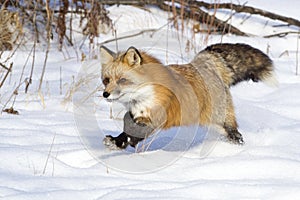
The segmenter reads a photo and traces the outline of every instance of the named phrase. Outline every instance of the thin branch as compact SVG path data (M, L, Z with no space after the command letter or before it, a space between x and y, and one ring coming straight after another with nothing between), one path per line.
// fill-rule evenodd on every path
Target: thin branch
M47 19L46 32L47 30L47 46L46 53L43 66L42 72L39 85L38 91L40 92L42 87L43 79L45 73L47 61L48 60L48 56L50 49L51 32L51 24L53 17L52 19L53 14L51 12L50 5L49 7L50 0L46 0Z
M286 32L282 32L274 34L264 36L264 38L279 37L284 37L289 34L300 34L300 32L298 31L288 31Z
M32 82L32 78L35 64L35 60L36 46L37 41L36 38L35 38L33 46L31 51L33 52L32 63L30 74L29 79L27 82L26 80L25 93L29 92L28 91L29 86ZM28 54L31 55L31 54L32 53Z
M4 108L5 108L10 101L15 94L16 96L16 91L18 91L20 86L24 83L24 81L20 83L15 89L15 91L14 89L11 95L5 103L3 107ZM0 115L1 114L2 114L4 110L4 109L1 109Z
M24 65L23 66L19 82L19 84L20 86L24 75L25 69L29 60L30 57L33 50L33 48L32 48L28 55ZM15 94L13 102L11 107L13 107L15 103L18 92L18 87L15 91ZM27 79L24 80L25 84L25 88L28 88L28 84L29 84Z
M115 41L129 38L137 36L148 32L152 32L152 33L157 31L159 29L146 29L148 30L143 30L137 33L130 35L128 35L120 37L107 40L103 42L96 44L100 46L101 46L101 45L109 43Z
M9 71L9 67L8 69L4 64L0 63L0 66Z
M0 89L2 87L5 81L8 76L8 75L11 71L13 64L12 62L10 65L10 66L7 71L1 83L0 84Z
M123 37L118 37L104 41L105 42L97 43L98 47L99 46L112 42L120 40L129 38L139 36L137 35L142 35L142 34L150 32L151 33L152 31L152 35L153 34L158 31L160 30L169 24L171 22L168 22L168 23L156 29L146 29L134 34L130 35L122 36Z
M51 155L54 144L54 143L56 136L56 132L55 132L52 140L50 148L48 152L47 158L45 162L44 168L42 174L44 175L46 172L47 167L50 156Z
M300 32L298 32L297 41L296 57L296 75L298 75L298 69L299 65L298 67L299 61L298 62L299 50L299 42Z

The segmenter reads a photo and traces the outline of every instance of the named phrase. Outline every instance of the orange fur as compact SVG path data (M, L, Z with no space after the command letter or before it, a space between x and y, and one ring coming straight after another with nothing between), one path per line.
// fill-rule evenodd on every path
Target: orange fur
M128 52L124 52L118 54L109 65L109 70L107 70L105 64L101 74L104 77L108 76L116 80L123 76L127 76L131 79L139 80L139 85L149 85L153 86L153 106L149 108L145 108L146 111L140 116L134 116L142 121L151 123L155 128L159 127L165 129L174 126L190 125L194 124L209 125L211 121L212 110L211 99L204 81L195 68L191 64L183 65L171 65L166 67L156 58L144 52L140 52L141 60L139 64L133 64L132 57ZM106 86L106 91L111 91L115 89L116 85L112 83ZM141 120L141 117L150 119Z

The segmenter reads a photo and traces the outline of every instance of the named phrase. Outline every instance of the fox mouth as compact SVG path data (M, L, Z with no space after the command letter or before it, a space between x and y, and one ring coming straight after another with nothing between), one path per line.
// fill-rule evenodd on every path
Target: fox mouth
M109 98L105 99L109 102L112 102L120 100L120 98L121 98L127 93L124 93L120 95L116 98Z

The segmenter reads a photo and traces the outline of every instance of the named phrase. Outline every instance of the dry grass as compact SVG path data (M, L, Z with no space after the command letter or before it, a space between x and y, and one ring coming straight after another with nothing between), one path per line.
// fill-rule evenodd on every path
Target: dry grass
M20 83L11 83L18 86L17 89L13 85L11 101L13 106L16 96L15 89L19 94L20 84L25 85L25 93L27 93L32 82L32 77L36 76L40 77L37 93L40 97L41 102L43 103L42 92L44 80L44 76L47 66L47 58L52 46L57 46L58 50L64 53L63 48L67 46L72 46L75 42L73 38L74 31L78 34L77 30L81 28L81 34L85 35L89 39L90 43L94 43L94 38L107 31L112 28L112 24L103 5L100 1L90 0L76 0L72 1L66 0L59 0L55 1L45 0L46 1L36 0L13 1L7 0L1 1L0 20L0 88L5 84L12 84L7 81L12 69L14 52L20 47L27 48L31 48L28 58L30 57L32 65L31 68L24 66L23 69L25 69L20 76ZM37 49L44 46L39 44L46 44L46 49L44 62L42 72L39 74L34 73L36 54ZM81 27L73 27L73 17L81 20ZM29 74L29 77L24 77L24 74ZM64 51L68 54L66 47ZM56 6L52 5L56 2ZM8 102L4 105L7 106ZM28 59L25 63L27 64ZM77 50L74 46L76 52Z
M22 24L21 24L19 19L19 15L17 12L13 12L5 9L1 9L0 12L0 51L11 50L13 49L13 46L14 44L17 40L22 32Z

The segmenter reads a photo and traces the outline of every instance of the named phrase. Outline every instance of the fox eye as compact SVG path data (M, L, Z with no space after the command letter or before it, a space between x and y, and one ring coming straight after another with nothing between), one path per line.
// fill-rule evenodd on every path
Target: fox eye
M106 87L107 83L108 85L110 81L109 78L107 78L107 77L103 79L103 83Z
M127 79L126 78L122 78L118 80L118 84L123 84L127 82Z

